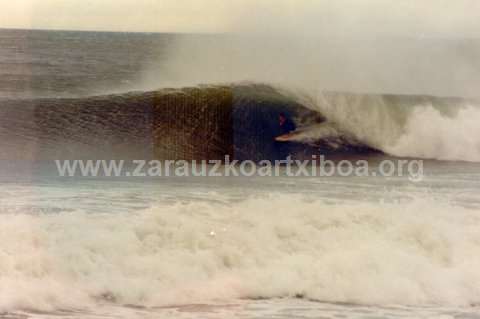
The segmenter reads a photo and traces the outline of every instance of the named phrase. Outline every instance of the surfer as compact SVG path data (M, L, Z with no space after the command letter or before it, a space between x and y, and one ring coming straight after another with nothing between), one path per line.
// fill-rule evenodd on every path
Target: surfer
M280 137L286 136L296 130L296 126L291 119L287 117L285 113L280 113L278 118L279 120L279 130L281 134ZM290 155L292 146L293 146L291 142L280 140L277 136L275 144L280 158L285 159Z
M282 135L287 134L296 130L296 127L292 120L287 117L285 113L280 113L279 116L279 124Z

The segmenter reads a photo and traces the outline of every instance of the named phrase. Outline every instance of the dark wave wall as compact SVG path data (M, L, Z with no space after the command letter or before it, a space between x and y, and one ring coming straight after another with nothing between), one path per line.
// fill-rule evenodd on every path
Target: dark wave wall
M238 86L202 87L179 89L167 89L151 92L136 92L125 94L72 99L0 100L0 159L21 159L38 160L61 159L186 159L223 159L225 155L238 159L282 159L290 152L302 154L316 152L316 148L305 145L280 145L274 141L274 137L280 134L278 123L278 113L283 112L294 118L319 118L318 114L285 97L269 86Z

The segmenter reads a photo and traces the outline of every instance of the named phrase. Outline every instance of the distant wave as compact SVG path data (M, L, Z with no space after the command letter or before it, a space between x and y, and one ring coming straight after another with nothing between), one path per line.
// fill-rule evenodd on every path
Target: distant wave
M379 151L395 156L448 160L480 161L480 102L473 100L424 96L360 94L336 92L311 93L259 84L244 84L193 87L80 98L0 100L0 145L4 151L1 158L109 158L132 157L182 159L216 159L228 155L238 159L282 159L288 154L306 158L312 154L353 154ZM273 140L281 134L277 115L283 111L295 121L300 132L288 146L281 146Z

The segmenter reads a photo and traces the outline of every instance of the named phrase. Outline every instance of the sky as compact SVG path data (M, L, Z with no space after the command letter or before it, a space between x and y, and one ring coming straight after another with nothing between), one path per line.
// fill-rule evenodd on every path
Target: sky
M272 34L277 33L336 35L343 36L348 35L442 37L480 37L480 1L476 0L18 0L14 1L2 0L0 15L0 27L7 28L126 31L165 32L247 32Z

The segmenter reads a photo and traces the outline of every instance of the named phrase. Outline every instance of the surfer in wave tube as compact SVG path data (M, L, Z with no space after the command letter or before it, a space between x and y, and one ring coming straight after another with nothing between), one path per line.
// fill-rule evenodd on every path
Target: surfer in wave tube
M288 139L296 129L296 125L294 123L291 119L287 117L285 113L280 113L279 116L279 123L280 131L281 135L276 138L277 141L288 141Z
M291 145L288 141L291 136L296 130L296 126L291 119L287 117L285 113L279 113L279 130L281 134L274 139L277 141L277 149L280 153L280 157L284 158L288 156L290 152Z
M292 132L296 130L296 127L292 120L286 117L285 113L280 113L279 116L279 123L282 133L282 135L291 133Z

